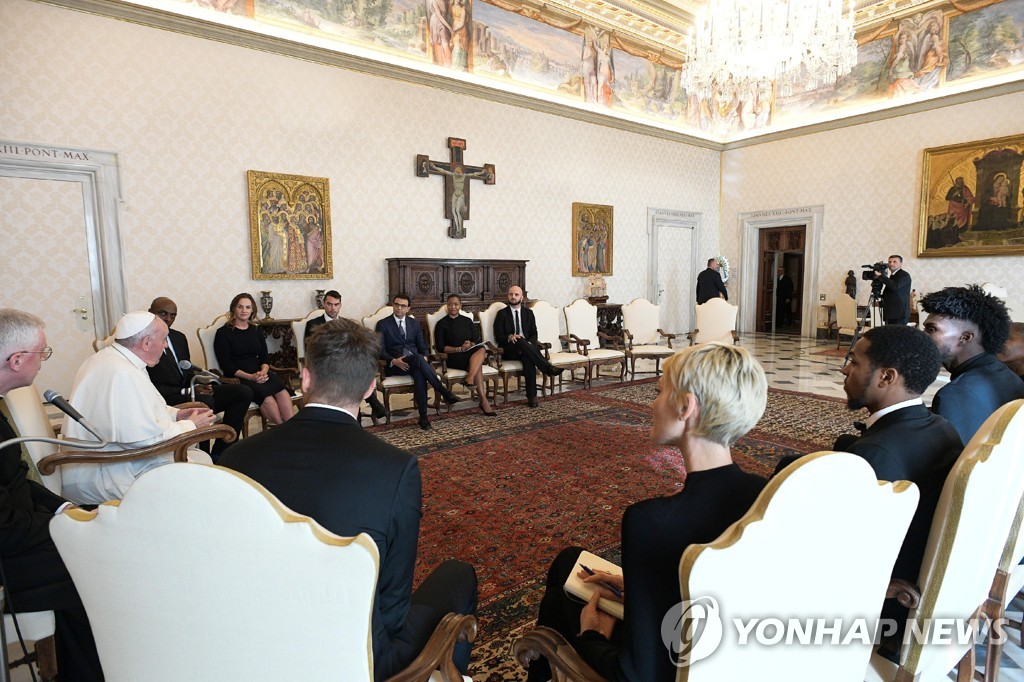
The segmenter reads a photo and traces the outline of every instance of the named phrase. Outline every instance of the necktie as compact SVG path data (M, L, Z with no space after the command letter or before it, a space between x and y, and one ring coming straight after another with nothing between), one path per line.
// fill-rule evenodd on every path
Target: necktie
M168 340L168 344L164 352L166 353L173 359L175 366L179 372L180 375L184 376L184 373L180 366L179 361L171 343Z
M404 323L405 322L399 321L398 325L399 327L399 332L402 339L404 340L406 339L406 335Z
M515 335L522 335L521 327L520 323L519 310L514 310L515 330Z

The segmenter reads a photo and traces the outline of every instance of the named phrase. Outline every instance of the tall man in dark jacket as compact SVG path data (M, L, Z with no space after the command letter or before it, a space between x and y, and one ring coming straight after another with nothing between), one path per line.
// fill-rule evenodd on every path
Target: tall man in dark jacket
M893 576L916 584L936 506L947 476L964 447L955 429L943 418L929 411L920 397L937 376L940 366L939 354L929 337L919 330L904 325L875 327L867 331L855 344L849 362L843 369L848 406L852 410L866 408L869 412L861 436L841 435L832 448L858 455L870 463L880 481L908 480L916 484L920 492L920 501L893 569ZM902 636L907 611L893 600L887 600L882 612L882 618L895 618L900 625L897 637Z
M439 565L413 593L412 587L421 515L421 477L416 458L362 430L357 419L359 403L374 390L380 342L376 335L355 322L343 318L323 326L309 341L300 384L309 402L288 422L235 444L227 450L219 463L255 479L292 510L311 517L333 533L346 537L366 531L379 547L380 566L372 615L372 640L375 680L383 680L399 672L420 653L439 621L448 613L475 614L478 587L472 566L452 559ZM470 655L468 642L456 647L455 663L464 674Z
M920 302L923 310L929 314L923 328L938 348L943 366L950 372L951 382L938 391L932 402L932 411L946 418L956 429L966 445L988 417L1003 404L1024 397L1024 382L995 356L1003 349L1009 335L1011 322L1004 302L976 285L963 287L950 287L925 295Z
M167 345L157 365L147 368L151 381L170 406L190 401L189 390L192 378L200 371L196 368L183 369L180 363L187 362L191 365L189 345L183 333L171 328L177 317L177 308L174 301L166 297L158 297L152 301L149 311L168 325ZM241 434L246 414L254 397L249 387L236 383L210 384L196 383L195 388L195 400L204 403L214 412L223 412L223 423L233 428L237 436ZM211 458L216 462L227 445L219 438L212 447Z
M527 405L531 408L538 407L537 397L536 374L537 369L549 376L558 376L563 371L551 365L538 347L538 331L533 311L524 304L524 291L518 286L511 286L507 292L509 306L497 312L493 325L494 337L502 349L502 357L511 360L520 360L523 365L523 373L526 384Z
M696 290L696 301L698 305L702 304L711 299L721 297L728 301L728 293L721 276L719 273L719 264L717 258L710 258L707 262L707 269L698 274Z
M55 641L59 674L62 681L94 682L104 680L88 619L72 580L49 534L49 523L54 514L72 504L28 478L28 466L22 459L21 446L13 445L0 451L0 558L5 578L8 611L19 613L54 610L56 628ZM53 351L47 347L41 318L13 309L0 309L0 395L6 395L10 390L31 385L42 363ZM7 420L0 412L0 442L18 437Z
M886 325L905 325L909 322L910 314L910 296L912 288L912 279L909 273L902 269L903 259L901 255L891 255L888 259L888 268L882 271L879 277L884 286L882 294L882 308L883 320Z

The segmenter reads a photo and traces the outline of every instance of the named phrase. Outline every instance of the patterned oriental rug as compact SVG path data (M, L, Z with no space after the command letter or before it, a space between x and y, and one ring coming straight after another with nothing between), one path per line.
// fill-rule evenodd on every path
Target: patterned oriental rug
M444 559L458 558L474 564L479 577L479 630L470 671L475 681L494 682L525 679L525 673L511 655L512 641L534 623L549 563L564 546L579 545L614 562L619 561L619 526L624 509L635 501L680 490L686 475L677 449L653 446L649 440L656 386L654 378L564 394L543 400L540 409L501 408L497 420L469 410L434 420L431 432L393 425L375 429L377 435L419 457L423 481L424 516L422 520L416 581ZM829 449L837 434L849 431L854 418L842 401L771 389L765 415L757 426L733 447L733 458L744 470L768 476L781 456Z

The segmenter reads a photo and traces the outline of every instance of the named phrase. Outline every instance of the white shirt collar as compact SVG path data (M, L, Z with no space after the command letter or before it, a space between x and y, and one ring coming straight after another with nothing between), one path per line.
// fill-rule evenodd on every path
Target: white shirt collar
M318 403L307 403L304 407L313 407L320 408L337 411L341 412L348 415L354 419L358 422L358 416L346 409L338 406L326 404Z
M123 356L135 367L141 370L145 370L147 366L145 362L129 349L121 345L119 342L115 341L110 347Z
M332 317L328 314L325 311L323 315L324 318L327 323L335 321L338 317Z
M923 404L923 400L920 397L894 404L880 410L870 415L865 421L865 426L870 427L882 417L888 414L905 408Z

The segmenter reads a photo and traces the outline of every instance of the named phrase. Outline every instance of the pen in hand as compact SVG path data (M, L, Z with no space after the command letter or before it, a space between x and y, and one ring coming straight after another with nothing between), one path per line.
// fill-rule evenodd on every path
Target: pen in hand
M623 594L621 590L613 585L602 581L597 584L612 592L617 597L621 599L623 598ZM596 574L596 572L587 566L581 564L580 568L589 575L592 576Z

